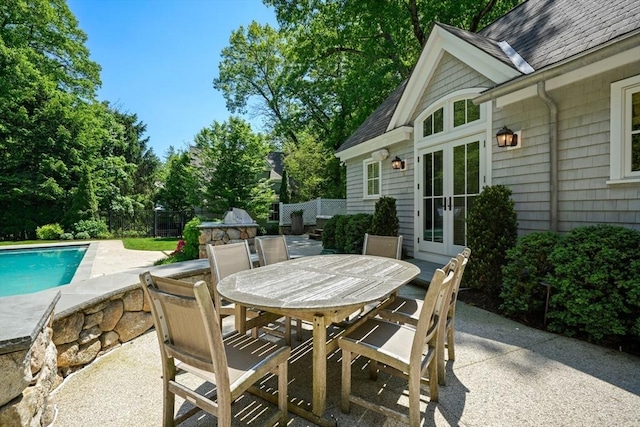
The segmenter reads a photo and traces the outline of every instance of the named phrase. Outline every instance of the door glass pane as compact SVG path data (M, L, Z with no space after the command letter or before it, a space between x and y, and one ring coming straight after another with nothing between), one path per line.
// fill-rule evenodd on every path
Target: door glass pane
M443 112L443 108L440 108L433 113L433 133L438 133L443 131L444 127Z
M432 153L423 156L424 170L424 196L433 196L433 162Z
M433 241L439 243L443 243L443 217L444 215L443 200L442 196L434 199L433 210Z
M479 177L480 165L480 150L479 141L477 141L467 145L467 187L466 194L476 194L480 192L480 181Z
M443 151L441 150L433 153L433 168L434 172L433 177L433 196L443 196L443 175L444 171L443 166Z
M433 198L428 198L424 200L424 234L423 238L425 242L433 242L433 230L434 226L433 219Z
M454 222L453 245L465 245L466 241L465 238L466 234L465 225L466 211L465 206L466 196L461 196L457 197L454 197L453 216L454 214Z
M454 193L455 195L464 194L465 192L466 161L465 156L465 145L460 145L453 148L454 154L453 177Z

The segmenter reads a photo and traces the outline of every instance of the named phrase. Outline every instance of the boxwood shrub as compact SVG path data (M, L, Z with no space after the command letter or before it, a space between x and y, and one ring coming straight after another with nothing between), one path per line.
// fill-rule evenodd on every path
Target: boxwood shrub
M323 227L322 236L322 244L324 249L336 249L336 243L335 239L336 233L336 228L339 218L344 215L335 215L327 220Z
M349 215L342 215L336 220L335 239L335 248L338 253L346 253L346 233L347 225L349 221Z
M365 213L361 213L359 214L349 215L345 230L345 242L344 253L357 254L362 254L364 239L364 235L370 231L373 215Z
M43 240L58 240L64 231L62 227L57 222L52 224L47 224L36 228L36 235L38 239Z

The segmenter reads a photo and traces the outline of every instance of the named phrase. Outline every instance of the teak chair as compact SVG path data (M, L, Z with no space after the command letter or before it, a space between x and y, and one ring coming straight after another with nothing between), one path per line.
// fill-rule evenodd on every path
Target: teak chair
M458 292L463 275L471 253L470 248L466 248L456 256L454 284L449 304L444 310L447 314L446 321L443 326L444 330L440 335L440 344L438 348L438 382L442 385L446 385L445 373L444 348L448 348L448 360L455 360L454 334L455 332L455 311ZM396 322L408 324L415 326L418 321L419 314L423 304L422 300L418 299L397 297L377 313L382 318ZM447 272L453 268L451 261L442 269Z
M401 259L403 236L385 236L371 235L367 233L365 235L363 247L363 255L371 255L397 259Z
M234 315L239 315L252 320L246 321L246 329L252 329L252 335L256 338L258 334L258 328L265 325L278 318L278 316L253 311L240 307L236 307L234 303L224 302L217 291L217 283L229 275L242 271L252 269L253 265L251 258L251 253L247 241L242 242L226 244L227 245L215 245L207 244L206 248L210 264L212 278L213 284L212 288L214 307L215 305L219 318L219 324L222 325L222 319L227 316Z
M438 336L441 329L438 324L444 320L435 315L436 306L442 311L453 286L454 272L446 273L439 268L435 273L428 289L416 328L402 324L395 323L379 318L369 318L361 325L339 339L338 344L342 351L342 383L341 408L344 413L349 412L351 401L366 408L398 419L415 427L420 424L420 384L429 384L430 401L438 401L438 389L436 351ZM373 380L377 377L378 364L391 373L402 377L408 380L409 396L409 416L387 407L366 400L351 393L351 361L359 354L370 359L370 374Z
M288 260L290 259L287 243L284 234L276 237L257 237L255 240L256 249L260 266L264 266ZM285 339L288 345L291 341L291 318L287 316L285 319ZM302 338L302 323L300 319L296 319L296 337L299 342Z
M245 335L233 334L223 339L218 317L208 289L204 280L193 284L172 279L156 277L145 271L140 277L142 289L150 304L158 339L163 368L163 427L173 426L196 414L201 409L218 417L218 426L231 426L231 404L265 375L272 373L278 376L278 411L267 421L271 426L277 422L286 425L288 416L287 405L288 360L291 349ZM187 372L215 385L215 391L203 394L176 379L178 370ZM196 406L175 419L175 399L177 395Z

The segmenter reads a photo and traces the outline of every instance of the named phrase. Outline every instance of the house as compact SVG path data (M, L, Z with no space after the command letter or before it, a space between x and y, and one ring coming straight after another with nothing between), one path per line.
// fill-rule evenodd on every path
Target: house
M548 230L565 232L579 226L605 223L640 229L640 2L636 0L527 0L476 34L441 24L435 25L410 77L399 86L335 153L347 167L347 213L373 212L375 201L381 196L396 197L400 226L408 253L416 258L442 263L466 245L466 215L483 186L503 184L511 189L518 217L519 234ZM518 135L517 146L497 147L496 135L504 126ZM392 160L404 161L399 169L393 169Z

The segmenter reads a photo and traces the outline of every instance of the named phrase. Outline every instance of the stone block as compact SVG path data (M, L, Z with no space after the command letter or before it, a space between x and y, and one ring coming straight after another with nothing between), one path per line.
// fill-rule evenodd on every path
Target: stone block
M104 349L110 348L112 346L119 343L119 337L117 333L113 331L109 331L101 335L100 339L103 350Z
M124 311L123 304L122 300L117 300L111 302L103 311L104 315L103 319L99 326L102 331L108 331L113 330L115 326L118 322L122 316Z
M231 228L228 228L226 233L229 239L232 240L236 240L241 239L241 233L239 229L229 227Z
M31 371L32 375L36 375L41 369L44 364L45 360L45 353L48 345L51 341L52 329L50 328L46 328L39 333L31 347L30 359L30 363Z
M0 371L3 375L2 382L2 387L0 387L0 406L4 405L23 393L23 390L28 386L32 379L28 350L19 351L0 355ZM1 423L0 425L5 425Z
M118 323L114 328L114 330L119 336L121 342L127 342L145 332L153 326L153 319L151 313L139 312L125 312Z
M84 325L83 324L83 329L88 329L100 324L103 320L104 314L102 311L100 311L85 316ZM103 308L107 306L105 304Z
M102 311L104 308L108 306L109 302L108 300L105 300L84 310L85 315L89 315L92 314Z
M99 326L97 324L91 328L83 330L80 334L78 341L79 344L85 344L97 339L101 336L102 332Z
M77 340L84 324L85 315L81 312L76 312L64 318L55 320L53 324L53 342L57 345L73 342Z
M96 357L101 348L101 343L99 339L83 345L76 343L66 344L58 347L57 364L58 368L64 368L76 366L81 366L89 363Z
M135 289L126 293L123 298L124 311L141 311L143 308L143 294L142 289Z

